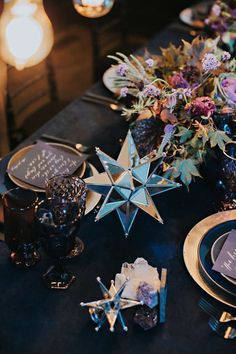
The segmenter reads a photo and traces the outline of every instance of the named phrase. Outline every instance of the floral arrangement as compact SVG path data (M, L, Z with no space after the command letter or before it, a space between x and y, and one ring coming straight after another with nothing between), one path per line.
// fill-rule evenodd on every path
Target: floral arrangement
M161 55L151 55L146 51L142 57L132 55L128 57L121 53L109 57L116 61L114 83L121 97L129 95L134 96L130 107L124 109L122 114L134 125L142 121L147 122L152 119L162 124L162 133L170 133L170 138L165 148L166 156L163 168L164 174L169 178L180 178L187 187L195 176L200 176L199 168L209 150L217 146L224 151L226 143L231 141L230 137L222 130L217 129L214 118L217 115L234 115L236 104L236 60L232 59L230 53L223 51L217 47L218 39L204 39L197 37L190 43L183 41L179 48L171 44L165 49L161 49ZM154 127L152 133L156 134ZM143 134L145 140L145 130Z
M220 36L222 42L226 44L229 48L230 52L234 52L235 48L236 32L236 1L232 0L229 4L220 0L216 0L211 7L209 13L208 17L204 21L207 26L212 34L216 36Z

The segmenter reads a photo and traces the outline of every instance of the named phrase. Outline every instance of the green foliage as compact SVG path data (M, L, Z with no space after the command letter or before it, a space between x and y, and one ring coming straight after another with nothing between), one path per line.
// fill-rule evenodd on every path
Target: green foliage
M214 131L210 131L209 134L210 142L210 146L213 147L217 146L223 151L225 148L225 143L230 143L231 141L231 140L226 134L224 131L216 130Z
M183 126L178 126L178 133L175 134L176 137L180 137L180 144L182 144L186 142L187 140L191 138L194 132L193 131L193 130L186 128Z
M174 179L179 177L183 183L188 187L194 177L201 177L197 167L197 162L193 159L190 158L186 159L176 158L171 165L170 169L166 172L165 176L168 176L174 178Z

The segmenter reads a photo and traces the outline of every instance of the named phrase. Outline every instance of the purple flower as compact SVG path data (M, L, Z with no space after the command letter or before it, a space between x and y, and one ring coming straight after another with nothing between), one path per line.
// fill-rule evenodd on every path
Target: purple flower
M124 87L120 89L120 96L122 97L126 97L128 93L128 87Z
M151 96L155 97L159 96L161 91L160 90L160 89L155 86L151 84L150 84L146 86L142 92L143 92L144 97Z
M236 16L236 9L232 9L231 14L231 15L235 20Z
M208 53L206 54L205 54L202 60L202 66L204 71L209 72L207 71L212 71L216 69L220 66L220 62L216 57L214 54Z
M223 79L221 83L221 85L226 96L227 97L232 101L236 103L236 77L228 77L224 79Z
M211 15L217 17L219 17L221 13L221 8L218 4L214 4L212 7L211 11Z
M194 116L202 116L211 117L214 112L216 107L214 102L211 98L203 96L204 97L198 97L190 103L186 104L185 109L186 110L190 111Z
M222 62L226 62L226 61L230 60L231 56L231 54L229 52L225 51L221 54L221 58Z
M145 61L149 68L153 67L154 63L154 60L151 58L150 58Z
M167 134L172 134L175 128L174 127L172 124L167 124L164 129L164 133Z
M127 64L123 63L121 64L119 64L116 69L116 74L120 76L125 76L126 72L127 72L128 68Z
M185 88L189 87L189 84L188 83L184 78L182 74L183 73L177 73L175 74L168 79L170 85L174 88Z

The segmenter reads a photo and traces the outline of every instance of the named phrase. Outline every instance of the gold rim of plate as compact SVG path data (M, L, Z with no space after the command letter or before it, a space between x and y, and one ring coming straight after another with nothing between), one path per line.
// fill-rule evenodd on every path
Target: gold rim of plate
M45 192L45 190L22 181L14 176L7 172L9 177L12 181L14 183L18 186L24 189L29 189L36 192ZM21 158L35 145L33 144L25 147L17 151L11 158L8 163L7 168L8 169L9 169ZM46 144L54 146L56 146L63 149L63 150L72 152L77 155L81 155L78 151L71 147L60 143L46 143ZM86 162L84 161L77 171L78 172L78 176L81 177L83 176L86 169Z
M236 308L236 304L231 302L224 299L215 291L210 287L202 277L199 270L198 259L198 249L201 241L207 232L214 227L224 222L236 220L236 210L232 210L228 211L225 211L214 214L202 220L191 229L186 238L184 243L183 252L183 256L186 268L193 279L203 290L215 299L231 307Z

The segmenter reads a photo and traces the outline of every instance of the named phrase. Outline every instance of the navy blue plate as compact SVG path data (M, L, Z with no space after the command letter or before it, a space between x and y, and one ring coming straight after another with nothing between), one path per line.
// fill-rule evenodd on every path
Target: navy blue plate
M211 250L211 259L213 263L214 264L225 242L230 232L228 232L216 239L216 240L213 244ZM233 278L229 276L225 275L222 272L221 275L227 279L227 280L235 285L236 285L236 279Z
M236 220L230 221L222 223L216 226L207 232L202 239L200 243L198 251L199 263L199 269L201 274L210 286L222 296L227 299L233 300L236 304L236 285L230 282L218 272L212 270L213 264L211 257L211 250L213 245L218 238L223 235L229 233L232 229L236 229Z

